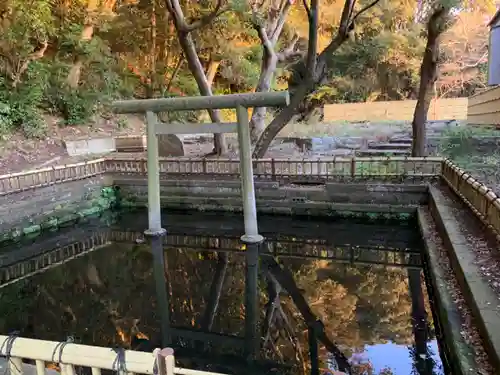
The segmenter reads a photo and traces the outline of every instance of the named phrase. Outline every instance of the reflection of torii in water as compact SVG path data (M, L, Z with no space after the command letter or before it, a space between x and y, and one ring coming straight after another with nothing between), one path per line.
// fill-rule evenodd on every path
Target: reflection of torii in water
M303 318L310 331L314 333L317 338L333 356L338 366L340 371L350 374L351 368L347 358L333 342L328 337L324 329L324 325L312 311L307 302L301 293L292 276L288 271L280 266L272 256L268 255L261 255L261 263L268 279L269 283L274 290L272 296L270 293L270 298L268 306L266 310L266 318L263 328L267 331L271 322L273 313L281 311L281 315L284 316L281 307L279 299L279 291L282 287L287 291ZM268 334L264 335L264 339Z
M281 291L286 290L301 314L308 328L311 336L315 336L314 341L320 341L332 355L339 370L346 374L350 374L351 367L346 357L328 337L324 329L324 325L315 315L302 295L289 271L282 269L271 255L265 255L261 253L260 256L263 273L267 280L267 286L269 301L266 307L265 319L262 329L263 346L272 342L269 331L271 326L280 326L288 332L292 330L285 314L282 309L279 297ZM209 302L200 324L205 332L210 331L218 306L228 263L228 254L220 253L210 291ZM156 346L149 339L141 339L134 334L131 347L136 350L152 351ZM256 311L251 312L256 306L252 308L246 303L249 316L253 316L250 320L250 331L256 328L255 315ZM314 354L310 347L311 357L311 364L317 363L317 349ZM298 342L292 339L292 343L297 347ZM253 293L249 290L250 294L257 293L255 288L249 288L253 289ZM246 254L248 263L250 254ZM249 282L249 273L245 284ZM258 264L257 257L253 263ZM256 279L252 283L256 286ZM317 371L311 375L318 375ZM246 332L246 337L251 332ZM258 337L254 337L258 342Z

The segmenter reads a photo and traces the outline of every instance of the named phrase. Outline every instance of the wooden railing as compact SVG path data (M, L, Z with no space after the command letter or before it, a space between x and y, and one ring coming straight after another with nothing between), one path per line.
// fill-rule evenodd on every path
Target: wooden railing
M37 255L28 260L19 262L0 268L0 289L15 282L28 278L52 268L84 255L88 253L106 246L110 244L109 235L110 234L106 231L96 233L82 241L75 242Z
M404 178L428 178L440 176L443 158L437 157L414 158L410 157L363 157L361 158L303 159L260 159L254 161L254 178L258 180L276 181L283 180L304 180L308 181L350 179L379 178L383 179ZM240 168L238 159L201 159L179 158L161 158L159 161L160 175L206 178L237 179L240 175ZM107 158L105 170L111 173L142 176L147 174L147 162L145 158L116 156L118 157Z
M307 181L376 178L381 179L408 178L430 178L441 175L442 158L437 157L414 158L410 157L365 157L361 158L303 159L262 159L254 161L254 179L274 181L294 179ZM130 157L118 155L91 161L8 174L0 176L0 196L11 194L37 188L93 177L107 172L143 176L147 175L147 163L145 158ZM239 159L173 158L160 158L160 175L165 176L179 176L199 178L239 179Z
M0 355L5 357L11 375L45 375L47 371L46 364L57 364L62 375L76 375L78 367L90 368L92 375L101 375L101 370L110 370L122 375L146 374L151 375L223 375L215 373L176 367L175 362L174 352L171 348L157 349L152 353L140 352L121 349L90 346L66 342L55 342L10 336L0 336ZM24 360L34 361L35 365L24 363Z
M13 173L0 176L0 196L24 191L28 190L77 180L81 180L101 174L105 172L105 168L104 159L100 158L95 160L71 164Z
M458 196L462 199L484 224L494 232L498 240L500 240L500 198L494 191L475 179L468 173L459 167L453 164L450 160L443 161L442 178Z

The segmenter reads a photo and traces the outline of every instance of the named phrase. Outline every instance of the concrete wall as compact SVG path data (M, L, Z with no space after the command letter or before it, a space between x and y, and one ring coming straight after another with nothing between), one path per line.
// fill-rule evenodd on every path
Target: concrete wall
M500 125L500 86L497 86L481 92L470 97L468 104L468 113L467 120L469 124L486 125Z
M328 183L320 185L308 186L281 185L277 182L255 182L256 189L257 207L260 212L295 214L299 213L320 215L333 211L396 212L413 212L417 206L427 202L427 188L426 184L418 185L408 185L373 183ZM171 208L231 211L240 211L242 207L241 191L239 181L206 181L178 179L174 180L162 181L160 190L162 206ZM113 179L115 184L119 186L123 198L131 198L134 204L141 206L147 202L147 183L145 179L135 178L128 178L115 175Z
M103 185L103 176L96 177L39 188L27 190L23 192L0 196L0 232L21 224L25 226L41 217L49 217L56 213L62 214L66 211L70 211L84 202L98 198L101 192Z
M413 115L416 104L416 100L406 100L402 101L389 101L358 103L334 104L324 105L324 122L345 121L351 122L368 121L412 121ZM455 98L451 99L441 99L432 101L428 114L428 120L463 120L467 119L468 98Z

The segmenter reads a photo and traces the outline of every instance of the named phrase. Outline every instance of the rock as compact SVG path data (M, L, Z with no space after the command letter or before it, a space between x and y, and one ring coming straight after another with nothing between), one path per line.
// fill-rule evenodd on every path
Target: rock
M177 157L183 156L185 155L182 141L176 135L170 134L162 134L158 136L158 146L159 156L162 157L172 156Z

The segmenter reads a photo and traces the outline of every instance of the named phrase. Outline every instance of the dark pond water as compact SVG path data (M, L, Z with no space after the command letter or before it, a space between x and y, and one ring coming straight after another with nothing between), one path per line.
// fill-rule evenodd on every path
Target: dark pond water
M348 358L351 374L445 374L439 353L420 255L421 243L415 223L359 222L323 219L317 220L267 216L260 216L260 232L268 239L258 255L244 249L239 240L244 228L241 216L218 214L171 214L163 218L168 231L164 251L170 316L167 337L176 351L176 360L185 367L230 373L259 374L268 373L291 374L330 373ZM24 336L53 340L65 340L69 337L78 342L94 345L149 348L161 345L159 299L155 289L152 254L141 233L147 225L146 212L134 212L97 219L0 249L0 329L2 333L17 331ZM259 266L258 274L245 264L253 262ZM253 292L250 288L252 277L257 277L257 287ZM316 327L315 333L309 333L307 321Z

